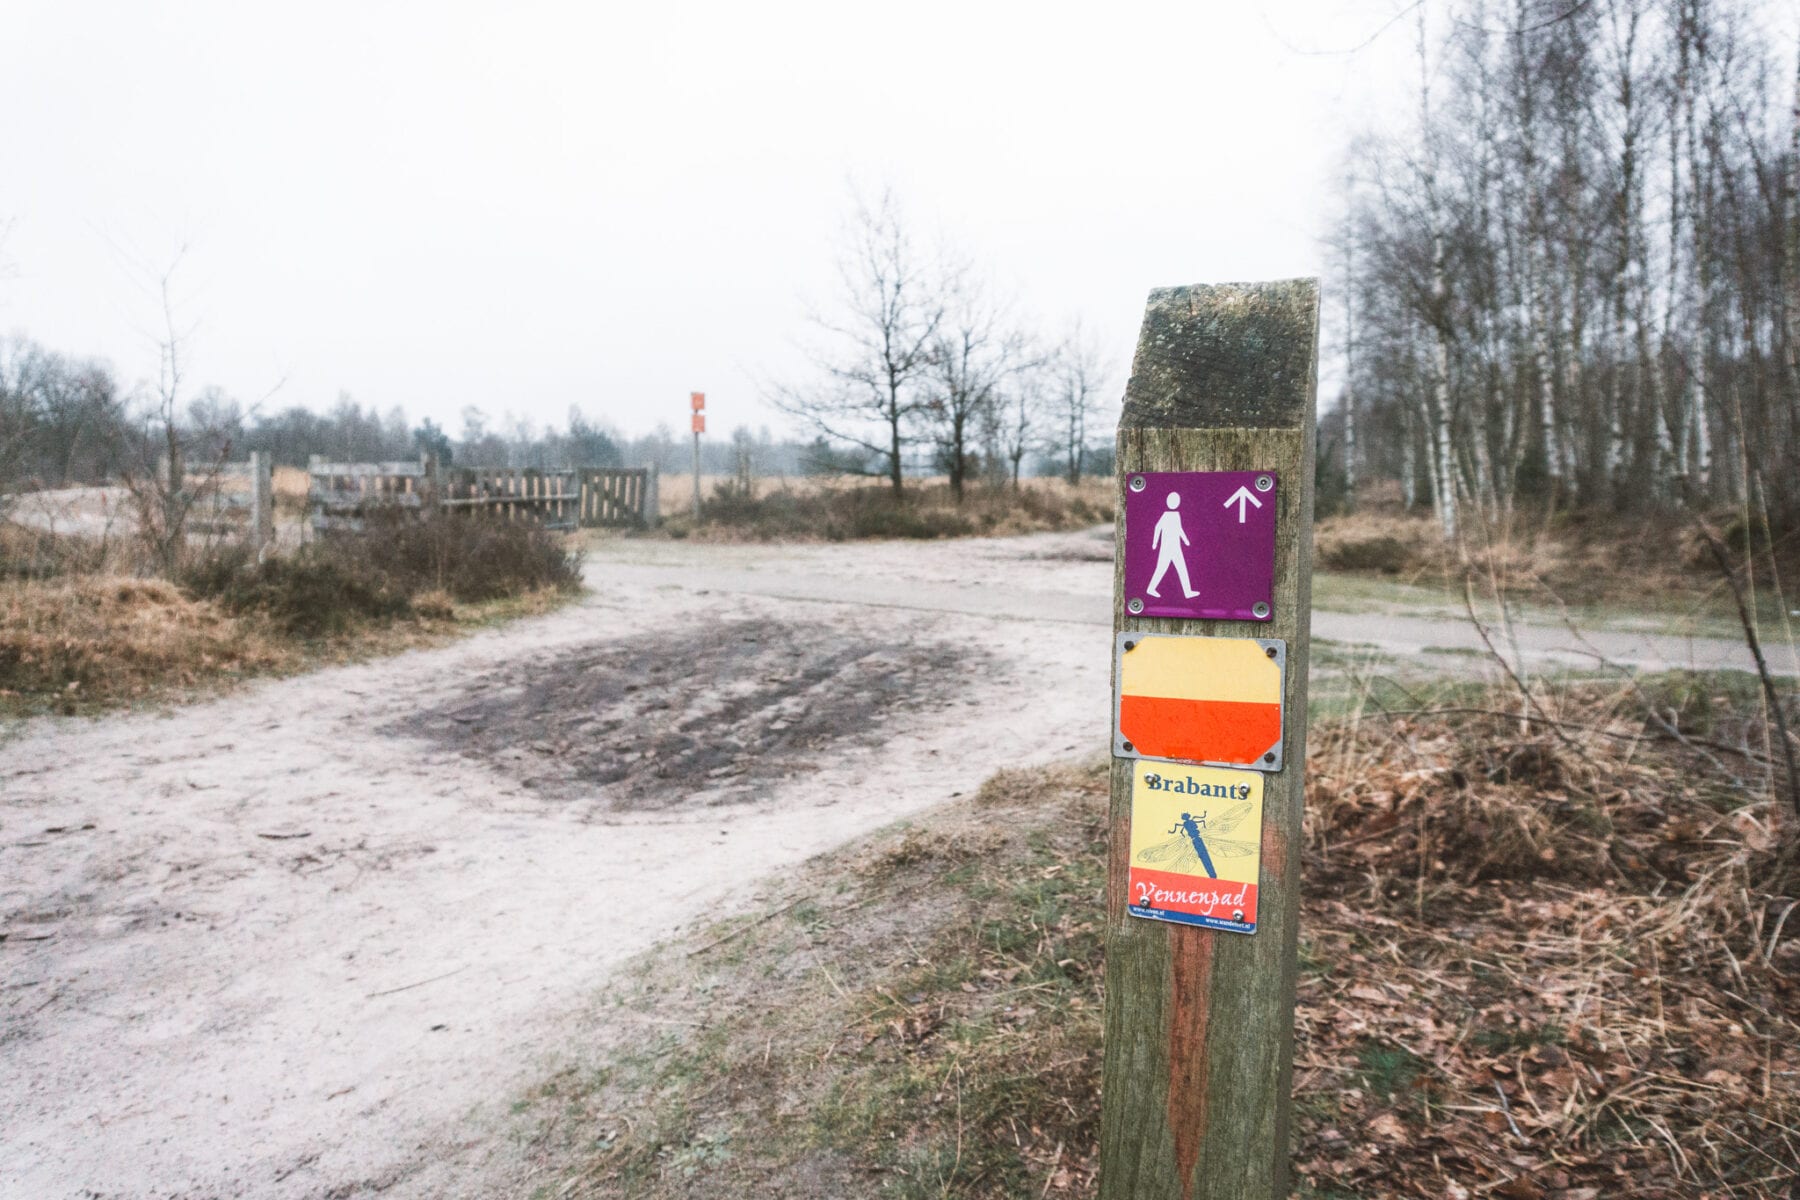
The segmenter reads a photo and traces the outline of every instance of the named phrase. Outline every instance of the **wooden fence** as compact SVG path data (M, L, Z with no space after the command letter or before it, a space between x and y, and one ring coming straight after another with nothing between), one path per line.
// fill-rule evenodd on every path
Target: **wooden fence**
M201 472L187 471L183 490L192 500L184 522L187 533L202 536L245 536L253 549L259 552L274 539L274 512L272 488L272 458L268 453L252 452L246 461L221 463ZM166 477L166 459L157 468Z
M654 469L620 469L582 468L577 471L579 479L578 523L583 527L654 527L658 513L658 472Z
M658 519L656 470L637 468L438 468L432 455L415 462L331 463L315 455L309 466L309 509L314 533L360 530L372 513L384 511L471 511L491 513L507 520L531 520L551 528L602 527L653 528Z

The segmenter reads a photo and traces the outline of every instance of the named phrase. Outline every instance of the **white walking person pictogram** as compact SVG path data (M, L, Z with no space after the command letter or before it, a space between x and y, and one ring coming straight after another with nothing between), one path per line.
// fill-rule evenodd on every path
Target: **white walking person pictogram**
M1160 598L1158 587L1169 568L1174 567L1186 598L1192 599L1200 594L1191 587L1183 546L1192 545L1183 530L1181 518L1177 511L1181 498L1176 492L1169 492L1166 502L1168 509L1158 520L1154 528L1151 547L1159 552L1156 568L1147 590L1148 595Z

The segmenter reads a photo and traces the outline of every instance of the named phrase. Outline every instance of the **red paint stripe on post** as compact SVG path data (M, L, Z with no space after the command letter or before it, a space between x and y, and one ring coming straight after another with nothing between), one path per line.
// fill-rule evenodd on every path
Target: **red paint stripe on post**
M1209 1121L1207 1034L1214 944L1211 936L1173 936L1169 940L1171 994L1168 1009L1167 1046L1169 1074L1166 1111L1167 1126L1172 1136L1176 1179L1182 1200L1192 1196Z

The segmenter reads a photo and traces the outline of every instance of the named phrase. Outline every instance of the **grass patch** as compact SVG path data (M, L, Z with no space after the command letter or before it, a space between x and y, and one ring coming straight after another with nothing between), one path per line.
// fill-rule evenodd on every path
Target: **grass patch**
M1462 554L1444 542L1434 522L1423 512L1407 515L1392 507L1321 518L1314 529L1314 604L1337 611L1395 612L1462 619L1464 572L1473 572L1481 595L1504 594L1522 619L1557 626L1569 619L1582 628L1637 628L1738 639L1743 635L1729 587L1722 580L1690 518L1675 514L1628 519L1588 513L1565 514L1546 526L1518 525L1506 532L1468 531ZM1769 644L1786 641L1795 623L1790 614L1800 603L1791 590L1800 576L1800 531L1777 531L1774 539L1747 537L1737 516L1715 515L1741 574L1754 578L1754 609Z
M1017 487L970 484L959 504L946 484L914 482L898 499L884 486L868 483L820 484L804 487L759 488L726 481L717 485L704 503L698 523L689 515L673 515L664 522L670 536L732 541L910 539L1005 535L1084 528L1112 520L1113 486L1111 480L1089 480L1074 488L1059 480L1034 478Z
M0 520L0 582L16 580L40 580L105 572L111 559L119 557L106 539L56 534L26 525Z
M566 553L558 539L531 526L445 520L440 529L390 527L363 537L327 540L257 563L237 545L215 548L193 563L179 586L159 580L86 572L82 546L68 538L37 542L36 561L79 565L0 581L0 715L87 714L131 704L188 698L245 679L431 643L463 627L546 610L577 592L580 560Z
M1046 1178L1091 1179L1098 1112L1092 1081L1098 1070L1105 771L1096 767L1012 773L1005 786L812 864L763 913L700 930L688 944L662 948L629 985L605 996L595 1017L618 1041L595 1061L559 1072L542 1086L526 1120L539 1162L541 1195L677 1196L1038 1195Z
M1318 722L1312 738L1296 1049L1293 1159L1300 1196L1416 1197L1789 1196L1800 1143L1800 929L1775 927L1800 894L1800 874L1749 736L1758 717L1733 681L1647 680L1642 697L1581 678L1543 687L1539 700L1569 739L1505 716L1506 697L1453 692L1419 698L1458 709L1474 698L1502 715L1350 709ZM976 794L806 866L765 907L652 952L598 1003L592 1054L549 1077L517 1119L532 1178L522 1194L564 1197L1044 1197L1094 1194L1100 1048L1106 774L1099 768L1000 772ZM1734 743L1737 780L1701 783ZM1683 733L1678 739L1647 718L1647 702ZM1713 793L1737 788L1737 804L1721 809ZM1702 713L1712 746L1696 745Z
M446 517L425 521L404 518L372 520L364 533L327 537L302 546L295 554L253 561L246 546L234 543L214 550L189 567L182 582L189 593L218 601L230 612L264 614L285 631L305 638L341 633L358 624L413 615L416 604L440 615L449 604L500 600L543 589L576 590L580 583L580 553L569 553L560 536L535 525L472 517Z
M0 584L0 714L86 713L197 687L297 667L302 651L261 622L239 620L209 601L195 600L164 581L97 575Z
M1375 1098L1391 1104L1403 1101L1425 1072L1426 1064L1420 1057L1406 1048L1371 1040L1355 1053L1361 1083Z

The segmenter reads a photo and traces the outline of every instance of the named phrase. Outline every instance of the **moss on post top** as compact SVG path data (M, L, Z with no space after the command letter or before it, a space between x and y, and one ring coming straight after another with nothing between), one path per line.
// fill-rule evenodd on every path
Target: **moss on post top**
M1318 312L1318 282L1311 278L1258 283L1232 283L1156 289L1150 293L1120 420L1120 428L1300 428L1311 410Z

